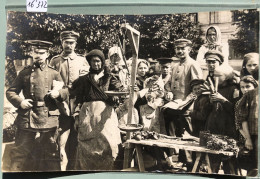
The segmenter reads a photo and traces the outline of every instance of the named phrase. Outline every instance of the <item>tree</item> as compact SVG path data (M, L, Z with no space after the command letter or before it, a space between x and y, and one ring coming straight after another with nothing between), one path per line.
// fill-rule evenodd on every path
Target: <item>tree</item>
M116 44L119 36L121 40L124 38L124 32L120 29L121 23L128 23L140 32L139 57L144 58L153 57L151 58L167 57L171 57L175 55L173 48L173 41L179 38L187 38L191 40L196 44L195 49L191 54L195 55L202 42L200 38L201 32L197 25L197 23L192 21L193 14L179 14L157 15L87 15L53 14L43 13L21 12L8 12L7 28L6 59L13 60L28 58L28 53L30 49L24 42L27 40L34 39L44 40L53 42L53 46L50 52L52 56L59 54L62 51L60 39L60 33L65 30L73 30L80 33L77 45L77 53L84 54L95 48L100 49L107 55L109 48ZM126 54L127 58L131 58L131 52L129 43L126 39Z
M122 35L120 28L121 24L126 22L141 32L140 44L140 57L145 58L149 56L156 58L163 56L167 56L169 57L174 55L173 45L173 41L179 38L188 38L196 42L203 43L200 39L200 30L198 30L196 23L191 21L191 14L150 15L101 15L78 15L56 14L21 12L9 12L8 15L7 48L7 56L11 59L23 59L26 55L27 48L23 42L29 39L38 39L52 41L54 45L52 53L60 53L62 49L60 43L59 34L64 30L73 30L80 33L80 37L78 40L78 48L79 53L84 53L95 48L102 49L106 53L110 47L117 43L117 36Z
M233 12L235 21L234 25L237 25L237 30L235 34L234 33L235 40L231 40L230 43L234 48L236 56L237 55L238 55L242 56L247 53L252 52L258 52L259 46L259 12L255 9L251 9L253 10L238 10Z

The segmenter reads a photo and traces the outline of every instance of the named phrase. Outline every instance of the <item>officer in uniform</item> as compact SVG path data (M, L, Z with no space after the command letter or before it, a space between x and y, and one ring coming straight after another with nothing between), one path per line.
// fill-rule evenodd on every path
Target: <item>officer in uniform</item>
M80 34L73 31L63 31L60 35L60 37L63 49L63 52L59 55L53 57L50 62L50 66L54 67L60 74L66 87L71 88L72 84L79 76L83 76L89 72L89 65L85 57L75 53L75 49L79 35ZM60 124L60 128L62 129L60 139L60 150L62 162L61 160L62 171L66 170L68 161L67 154L69 159L74 157L73 151L75 151L76 141L76 133L73 129L73 125L74 121L72 116L74 113L76 107L75 104L75 98L71 98L66 101L69 111L68 113L61 113L60 120L59 118ZM69 137L69 143L65 151L65 147Z
M172 66L172 69L170 83L170 91L166 92L165 99L169 101L178 100L185 100L187 96L191 93L190 81L197 79L202 79L202 72L199 65L195 60L191 58L189 54L192 48L192 42L187 39L178 39L174 41L174 48L176 55L180 60ZM176 115L176 110L170 108L166 108L163 113L166 125L167 135L180 137L184 134L184 130L182 130L180 124L176 123L177 119L181 120L181 116L177 113ZM188 170L190 170L192 165L192 160L189 152L185 151L186 158L182 159L182 155L179 155L179 159L186 163Z
M33 59L33 65L24 68L18 75L14 82L6 92L7 99L9 100L14 107L18 108L17 112L18 114L14 124L17 126L17 131L15 139L15 146L11 153L11 171L55 171L60 170L60 164L58 146L56 143L58 123L59 111L55 101L51 98L49 94L53 88L53 84L55 81L63 84L60 74L52 68L46 65L46 60L49 55L48 49L52 44L51 42L36 40L30 40L26 42L31 46L31 55ZM22 90L25 100L18 95Z

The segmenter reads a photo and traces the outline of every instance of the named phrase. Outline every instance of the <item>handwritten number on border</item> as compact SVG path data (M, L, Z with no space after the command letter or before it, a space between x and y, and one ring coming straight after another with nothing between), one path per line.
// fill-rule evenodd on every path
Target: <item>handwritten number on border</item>
M27 2L26 7L27 5L27 11L30 12L47 12L47 0L29 0L25 1Z

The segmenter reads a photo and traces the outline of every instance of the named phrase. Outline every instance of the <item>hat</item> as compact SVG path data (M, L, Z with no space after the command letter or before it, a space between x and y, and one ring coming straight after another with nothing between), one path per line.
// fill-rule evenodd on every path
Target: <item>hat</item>
M91 57L96 56L98 56L101 60L103 63L103 65L105 61L105 57L102 51L97 49L93 49L95 50L91 50L87 55L86 58L88 62L90 61Z
M154 59L150 58L148 58L147 61L152 64L153 63L157 63L158 61Z
M61 41L65 40L66 39L72 39L76 41L77 41L78 37L79 37L79 33L72 31L63 31L62 33L61 31L60 37Z
M30 45L36 48L41 49L47 49L48 50L49 49L52 44L53 46L53 43L51 42L39 40L29 40L25 41L25 43Z
M201 85L206 81L202 79L192 79L194 80L190 81L190 87L193 88L193 86L197 85Z
M115 55L116 53L120 59L119 64L120 65L122 66L125 65L124 60L123 62L123 57L122 52L120 48L121 47L114 46L110 48L108 54L108 58L111 59L111 56Z
M222 53L216 50L208 50L210 51L206 52L205 57L206 61L211 60L215 61L216 60L220 62L221 65L224 61L224 57Z
M180 46L184 47L187 46L191 46L192 44L192 42L190 40L186 39L178 39L174 41L174 45L176 46Z
M174 61L173 60L172 58L162 57L163 58L158 58L157 61L162 65L168 64Z

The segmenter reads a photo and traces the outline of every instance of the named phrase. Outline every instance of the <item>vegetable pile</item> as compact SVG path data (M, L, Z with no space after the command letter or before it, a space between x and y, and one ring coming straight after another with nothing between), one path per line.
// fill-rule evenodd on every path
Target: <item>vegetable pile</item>
M212 135L208 137L207 143L206 147L209 149L220 151L229 151L237 153L239 150L238 146L237 145L237 141L233 139L228 137L229 136L218 135L212 134Z

